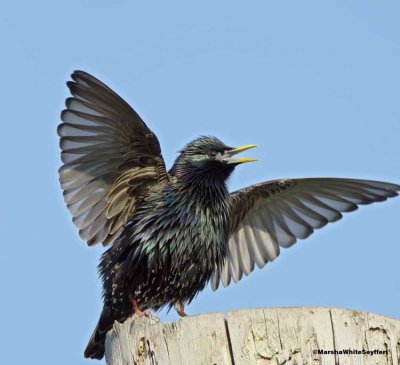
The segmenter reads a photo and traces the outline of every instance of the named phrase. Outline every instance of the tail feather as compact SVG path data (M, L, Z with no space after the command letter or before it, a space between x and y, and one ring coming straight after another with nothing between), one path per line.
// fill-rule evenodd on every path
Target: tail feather
M85 358L102 359L104 355L105 351L105 342L106 336L108 331L112 328L114 321L122 322L126 320L133 312L132 306L128 305L125 307L120 307L118 312L113 311L109 306L104 306L97 325L91 337L84 353Z
M84 353L85 358L102 359L105 352L105 341L107 332L111 329L113 324L116 319L114 314L110 307L104 306L102 311L98 322L95 328Z
M102 331L99 329L99 325L98 324L93 332L93 333L85 350L84 354L85 358L99 359L99 360L103 358L105 351L105 340L107 331Z

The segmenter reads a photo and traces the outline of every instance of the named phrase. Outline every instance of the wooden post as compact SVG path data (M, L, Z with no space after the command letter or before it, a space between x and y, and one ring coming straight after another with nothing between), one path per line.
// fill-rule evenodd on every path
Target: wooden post
M106 360L108 365L281 365L365 365L400 365L400 321L382 316L364 312L335 308L272 308L230 311L225 319L223 313L211 313L187 317L171 323L162 323L151 318L145 317L134 320L130 319L121 324L115 323L106 340Z

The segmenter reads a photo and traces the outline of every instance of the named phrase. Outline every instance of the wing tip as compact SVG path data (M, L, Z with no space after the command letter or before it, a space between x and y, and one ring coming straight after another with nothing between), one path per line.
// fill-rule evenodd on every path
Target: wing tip
M74 70L71 74L71 78L75 81L77 81L76 78L80 78L93 77L90 74L82 70Z
M73 81L70 80L66 82L66 86L67 86L71 93L72 95L73 91L74 86L75 88L76 83L77 82Z

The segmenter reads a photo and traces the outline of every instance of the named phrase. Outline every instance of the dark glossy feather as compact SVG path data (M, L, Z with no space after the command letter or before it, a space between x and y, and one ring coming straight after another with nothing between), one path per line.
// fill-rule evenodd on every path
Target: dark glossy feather
M281 247L290 247L299 239L305 239L317 229L341 218L343 212L353 211L361 204L367 204L396 196L400 186L381 182L349 179L300 179L280 180L254 185L230 194L225 183L237 164L250 160L231 159L233 155L252 146L236 149L227 146L215 137L203 136L191 142L181 150L171 169L166 173L158 139L129 105L102 82L82 71L75 71L68 85L72 96L66 100L66 108L61 114L62 123L58 128L63 166L58 170L65 201L82 238L90 245L101 243L105 245L112 244L102 256L99 266L103 287L104 306L97 325L85 351L85 356L99 359L103 357L105 336L115 321L122 322L133 313L132 299L144 310L176 307L180 310L210 283L215 290L221 281L225 287L251 273L256 266L261 267L279 256Z

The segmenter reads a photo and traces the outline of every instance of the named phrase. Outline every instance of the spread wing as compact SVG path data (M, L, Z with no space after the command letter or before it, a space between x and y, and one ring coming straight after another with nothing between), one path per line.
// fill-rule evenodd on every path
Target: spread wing
M61 156L63 165L59 170L60 181L66 203L73 217L74 224L78 227L81 238L91 245L101 242L104 246L113 241L120 232L129 217L150 186L168 180L158 139L133 109L120 97L104 84L92 76L82 71L75 71L72 75L73 81L66 83L73 97L66 99L66 108L61 114L62 121L57 130L60 140Z
M313 233L315 229L321 228L329 222L335 222L342 217L341 212L350 212L356 210L359 205L382 201L398 195L400 185L374 181L333 178L308 178L304 179L277 180L254 185L231 194L231 218L230 222L227 258L221 267L217 267L211 280L213 290L217 290L220 280L225 287L229 285L232 278L235 283L242 279L243 274L247 275L254 270L256 264L260 269L268 262L273 260L280 254L280 247L286 248L291 246L299 239L305 239Z

